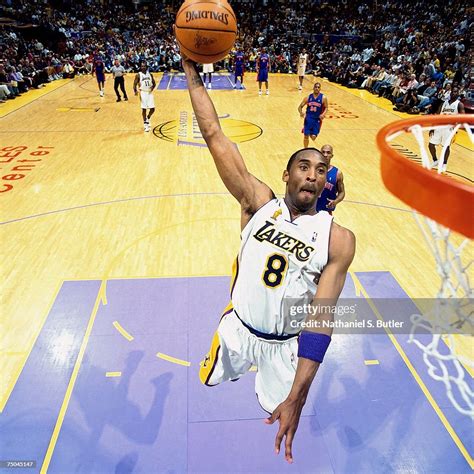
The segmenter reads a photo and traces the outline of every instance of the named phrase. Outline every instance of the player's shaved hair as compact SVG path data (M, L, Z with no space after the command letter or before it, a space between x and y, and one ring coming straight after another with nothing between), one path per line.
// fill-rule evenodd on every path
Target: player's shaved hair
M314 152L324 159L325 159L324 155L317 149L313 147L309 147L311 148L303 148L298 150L292 154L287 164L286 170L289 171L294 161L298 158L300 153L307 152Z

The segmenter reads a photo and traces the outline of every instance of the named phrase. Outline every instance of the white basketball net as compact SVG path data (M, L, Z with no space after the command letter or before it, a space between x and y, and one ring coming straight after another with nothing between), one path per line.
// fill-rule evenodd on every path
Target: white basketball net
M472 333L474 335L474 307L471 300L474 296L474 291L469 280L473 260L472 243L470 239L459 240L450 230L413 210L417 223L435 259L437 271L441 279L441 283L436 295L437 303L422 314L415 314L410 317L413 324L408 341L415 344L423 351L423 357L428 369L428 373L433 379L444 383L447 395L455 408L461 413L474 418L474 395L472 379L474 375L474 350ZM461 126L465 129L472 143L474 143L472 132L468 124L423 127L419 125L412 126L409 130L418 143L423 167L432 168L432 161L428 152L428 135L430 130L440 127L450 131L449 143ZM444 146L438 159L438 173L442 173L442 167L447 146ZM389 142L404 132L398 132L386 138Z

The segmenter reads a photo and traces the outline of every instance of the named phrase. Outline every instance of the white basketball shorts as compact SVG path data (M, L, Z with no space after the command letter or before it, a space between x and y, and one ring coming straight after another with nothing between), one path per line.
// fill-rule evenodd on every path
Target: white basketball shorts
M432 134L429 139L429 143L436 145L449 146L452 139L450 141L451 132L452 134L453 127L449 126L444 127L440 127L436 128Z
M294 380L297 366L298 339L296 335L284 341L263 339L251 333L243 324L232 309L221 320L212 341L210 351L201 363L199 375L202 383L211 386L230 380L234 381L246 373L253 365L257 367L255 382L255 389L258 400L263 409L269 413L273 412L277 406L285 400L289 394Z
M212 73L214 72L214 68L212 63L210 64L203 64L203 73Z
M152 92L140 91L141 104L141 108L144 109L150 109L155 108L154 97Z

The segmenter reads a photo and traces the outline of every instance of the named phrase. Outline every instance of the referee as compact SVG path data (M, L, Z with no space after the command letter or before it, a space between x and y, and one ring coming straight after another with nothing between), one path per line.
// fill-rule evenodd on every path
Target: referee
M111 69L114 79L114 89L117 96L117 102L121 102L121 97L119 93L119 85L126 102L128 99L125 89L125 83L124 79L125 69L120 63L119 59L115 59L114 64Z

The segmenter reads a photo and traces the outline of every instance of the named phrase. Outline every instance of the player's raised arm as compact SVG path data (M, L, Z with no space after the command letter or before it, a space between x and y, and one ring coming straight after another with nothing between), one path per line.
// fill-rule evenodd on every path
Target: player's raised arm
M332 327L326 327L322 324L323 320L333 320L334 312L327 309L335 306L344 285L347 272L355 253L355 236L351 231L333 223L330 237L328 262L321 275L313 302L313 306L325 308L324 312L319 311L314 315L309 315L306 321L317 320L318 324L308 324L309 330L303 330L299 337L298 362L295 378L290 392L286 400L278 406L266 422L272 424L277 420L281 421L275 442L275 451L279 453L281 442L285 436L285 457L288 462L292 463L292 442L297 429L302 409L305 403L310 387L330 342L332 333Z
M212 155L220 177L229 191L241 204L243 216L250 216L263 205L273 198L274 194L269 187L250 174L246 167L243 159L235 144L230 141L224 134L221 128L215 108L202 82L201 78L194 62L183 58L183 67L186 75L188 87L194 112L202 135ZM243 226L246 220L243 219Z

